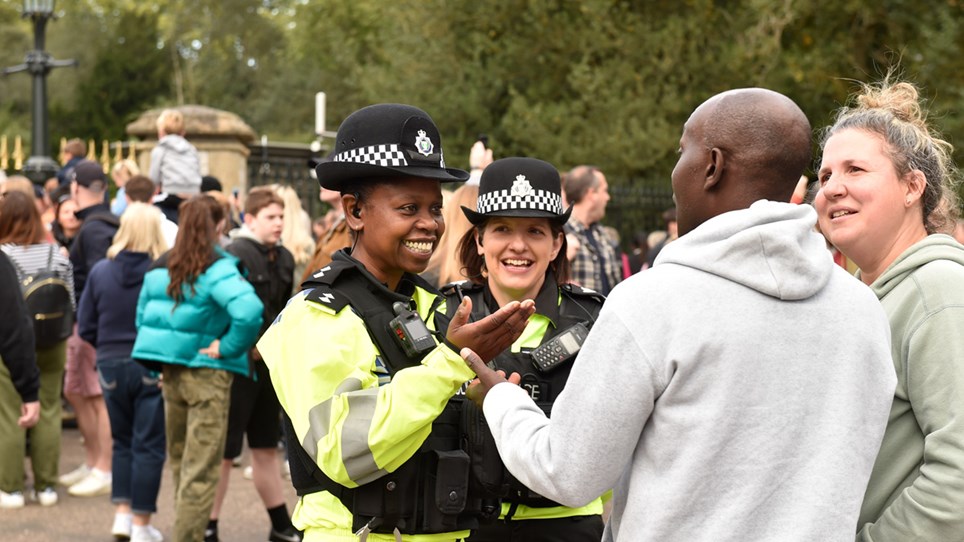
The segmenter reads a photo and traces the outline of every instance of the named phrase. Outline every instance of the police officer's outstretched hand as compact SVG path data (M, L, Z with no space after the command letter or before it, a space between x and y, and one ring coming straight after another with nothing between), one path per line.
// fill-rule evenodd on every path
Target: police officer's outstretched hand
M460 352L460 354L467 364L476 374L477 378L472 381L466 391L466 397L472 401L481 409L484 401L489 390L496 385L507 382L517 385L521 382L521 376L514 372L506 379L505 372L501 370L496 371L488 367L486 363L474 352L468 348L463 348Z
M526 327L528 319L535 311L535 303L531 300L525 300L521 302L513 301L502 307L496 312L476 322L467 323L471 312L471 300L466 296L460 304L448 327L446 338L458 351L465 347L470 348L484 361L490 360L511 346L513 342L519 338Z

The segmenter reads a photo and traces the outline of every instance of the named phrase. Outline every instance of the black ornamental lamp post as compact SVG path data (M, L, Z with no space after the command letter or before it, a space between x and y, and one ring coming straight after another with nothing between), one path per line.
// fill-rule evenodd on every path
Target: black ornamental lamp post
M24 0L22 17L32 19L34 28L34 49L27 53L23 64L2 69L4 75L25 71L29 71L33 78L32 121L32 135L31 154L24 165L23 173L35 183L40 184L56 174L59 168L58 164L51 157L47 156L49 137L46 94L46 78L52 68L77 65L76 60L54 60L45 50L45 29L47 22L55 17L54 8L55 0Z

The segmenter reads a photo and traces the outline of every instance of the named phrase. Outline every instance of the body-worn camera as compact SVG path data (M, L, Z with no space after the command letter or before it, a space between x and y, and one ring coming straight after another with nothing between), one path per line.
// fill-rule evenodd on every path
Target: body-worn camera
M388 323L393 336L409 358L415 358L425 354L435 348L435 342L432 334L416 312L410 310L403 302L395 302L392 309L397 316Z
M535 349L531 353L533 364L539 372L549 372L561 364L569 360L577 354L588 335L588 329L583 323L578 323L565 330Z

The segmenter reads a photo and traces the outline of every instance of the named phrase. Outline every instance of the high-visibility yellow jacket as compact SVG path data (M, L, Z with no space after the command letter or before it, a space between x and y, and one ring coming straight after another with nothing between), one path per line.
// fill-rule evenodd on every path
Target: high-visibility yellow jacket
M335 311L339 300L327 297L314 301L309 300L306 291L295 295L257 345L268 367L280 403L291 420L297 439L326 476L345 487L353 488L375 480L398 468L413 456L431 432L432 423L461 385L475 376L457 353L440 343L416 366L399 370L391 377L363 321L350 305ZM327 490L303 495L292 514L296 527L305 531L305 540L357 540L352 531L352 513ZM436 293L415 286L411 296L420 316L432 330ZM431 542L467 537L468 531L402 537L406 541ZM393 535L370 534L368 541L393 541Z

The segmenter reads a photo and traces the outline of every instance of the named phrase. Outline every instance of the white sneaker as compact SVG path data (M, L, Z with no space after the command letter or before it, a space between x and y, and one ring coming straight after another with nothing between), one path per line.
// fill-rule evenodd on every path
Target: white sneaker
M125 514L117 513L115 515L111 533L117 540L125 540L130 539L132 532L132 524L133 514Z
M152 526L148 525L142 526L134 525L132 528L130 542L161 542L164 538L161 532Z
M47 487L35 495L37 501L42 506L46 507L56 505L58 502L59 497L55 489L51 487Z
M111 491L111 483L112 481L110 473L103 473L96 469L92 469L91 473L81 481L69 487L68 492L70 495L84 497L95 496L109 494Z
M242 475L244 479L251 480L253 479L253 467L249 465L244 469Z
M9 492L11 493L0 491L0 509L14 509L23 508L25 504L25 500L23 492L19 491Z
M85 464L81 464L80 466L66 474L60 476L58 480L60 484L68 487L78 483L88 476L92 469Z

